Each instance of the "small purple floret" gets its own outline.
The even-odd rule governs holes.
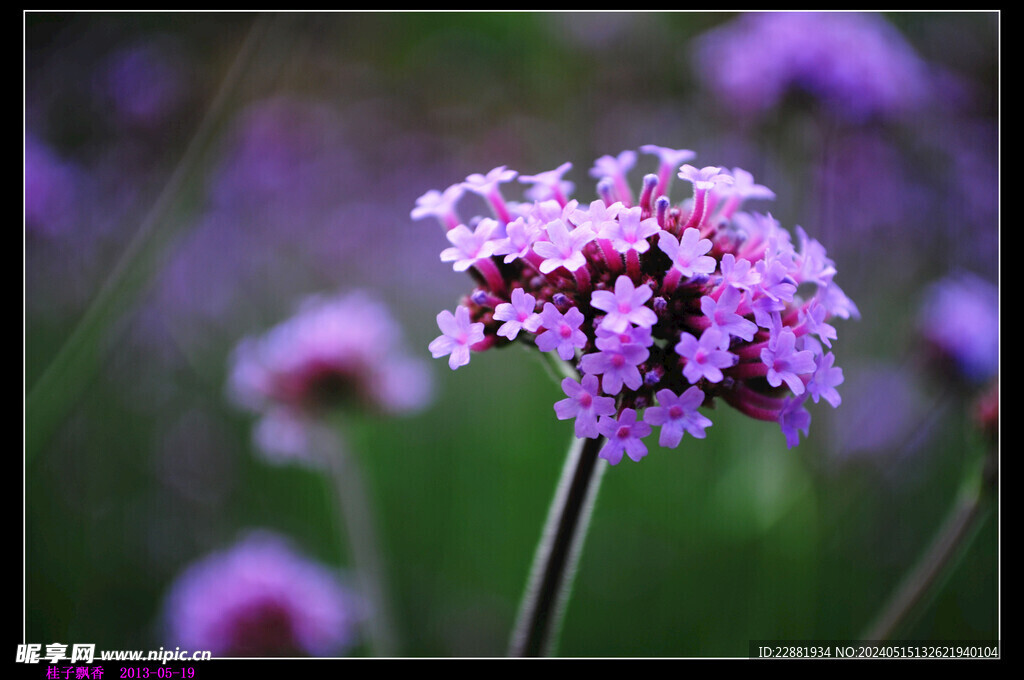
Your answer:
[[[576,349],[585,346],[587,341],[586,334],[579,329],[584,320],[583,314],[575,307],[571,307],[563,314],[551,303],[546,303],[540,316],[540,327],[546,329],[536,337],[537,348],[545,352],[555,350],[563,360],[569,361],[574,357]]]
[[[443,334],[430,343],[429,348],[433,357],[437,358],[448,355],[450,368],[454,370],[469,363],[470,359],[470,349],[472,345],[484,340],[484,326],[481,322],[471,323],[468,309],[460,304],[454,315],[446,309],[437,315],[437,323]]]
[[[630,459],[637,462],[647,455],[648,450],[642,439],[651,434],[651,427],[648,423],[637,420],[637,414],[634,409],[626,408],[622,412],[617,420],[609,416],[602,416],[599,421],[598,428],[599,432],[607,438],[607,442],[598,454],[612,465],[617,465],[622,459],[624,454],[628,455]]]
[[[599,396],[600,386],[597,377],[593,375],[585,375],[580,382],[568,377],[562,380],[561,386],[567,398],[554,403],[554,409],[559,420],[575,418],[574,434],[579,438],[595,438],[599,436],[598,416],[609,416],[615,413],[615,399],[607,396]]]

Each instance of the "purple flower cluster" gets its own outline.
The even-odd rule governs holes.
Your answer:
[[[312,296],[303,302],[296,314],[261,336],[244,338],[234,350],[228,388],[231,398],[242,407],[262,415],[255,436],[260,449],[272,459],[301,459],[307,451],[308,423],[335,408],[354,408],[391,414],[415,410],[426,404],[430,390],[429,373],[421,361],[408,356],[400,341],[400,328],[385,305],[360,291],[336,297]]]
[[[362,601],[345,587],[334,571],[301,555],[284,537],[265,531],[251,533],[231,547],[208,555],[187,567],[171,587],[165,605],[166,634],[170,645],[193,650],[209,650],[214,657],[332,656],[345,653],[356,640],[357,627],[364,615]]]
[[[759,115],[775,107],[788,92],[800,90],[822,102],[838,115],[854,119],[896,116],[915,109],[927,101],[930,90],[928,68],[897,30],[881,14],[837,12],[750,12],[705,34],[696,41],[696,60],[698,74],[706,84],[733,112],[745,115]]]
[[[648,454],[643,440],[658,426],[661,446],[676,447],[685,433],[701,439],[712,422],[697,410],[719,398],[753,418],[779,423],[790,447],[809,425],[808,399],[839,405],[837,386],[844,380],[830,349],[836,333],[830,319],[857,317],[857,308],[833,281],[836,269],[821,245],[798,227],[795,241],[771,215],[740,211],[745,199],[774,197],[743,170],[677,165],[695,154],[651,145],[641,150],[658,157],[657,172],[646,175],[636,199],[625,177],[637,160],[634,152],[600,158],[592,170],[600,198],[587,205],[568,199],[561,176],[567,168],[529,177],[533,201],[507,202],[498,187],[517,175],[501,166],[487,175],[494,180],[484,185],[477,174],[443,192],[425,193],[411,216],[437,218],[460,255],[442,254],[459,271],[469,271],[478,285],[453,312],[444,311],[437,317],[442,334],[429,346],[435,358],[447,356],[452,369],[468,364],[472,352],[516,342],[533,343],[541,352],[554,352],[574,370],[561,384],[566,397],[554,405],[558,419],[574,419],[577,438],[608,438],[601,455],[614,465],[625,455],[636,461]],[[457,212],[458,199],[467,190],[482,194],[493,214],[462,222]],[[667,194],[673,170],[692,186],[692,197],[673,206]]]

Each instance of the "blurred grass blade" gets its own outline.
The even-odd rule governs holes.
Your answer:
[[[908,575],[892,596],[885,609],[862,637],[864,641],[883,642],[890,640],[916,611],[932,596],[955,568],[956,563],[964,554],[992,510],[991,496],[995,487],[994,477],[997,463],[994,454],[981,461],[981,470],[968,476],[964,481],[958,502],[920,561]]]
[[[156,271],[154,263],[184,220],[183,216],[191,195],[201,186],[202,171],[213,141],[223,126],[231,109],[228,105],[238,94],[245,73],[266,36],[271,15],[259,15],[246,36],[235,59],[229,67],[214,98],[174,171],[117,262],[67,339],[30,389],[26,386],[24,439],[26,464],[30,464],[97,372],[102,358],[104,341],[109,341],[113,327],[144,291]]]

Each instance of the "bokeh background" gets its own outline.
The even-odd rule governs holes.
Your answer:
[[[254,417],[225,398],[230,354],[239,341],[285,320],[305,295],[362,289],[390,306],[409,347],[430,369],[432,392],[416,411],[398,416],[349,413],[343,437],[362,472],[401,656],[502,656],[572,429],[551,411],[561,392],[532,354],[518,347],[480,354],[458,372],[428,357],[438,311],[452,308],[471,283],[437,258],[446,241],[436,222],[409,218],[418,196],[501,165],[532,175],[571,160],[576,199],[593,200],[592,160],[646,144],[694,149],[698,164],[745,168],[778,195],[762,208],[825,244],[862,319],[838,322],[837,362],[845,372],[841,407],[816,406],[808,439],[789,451],[778,428],[721,408],[707,437],[606,471],[558,651],[564,656],[746,657],[749,639],[847,640],[861,635],[950,513],[962,484],[994,444],[979,431],[972,403],[997,373],[998,312],[940,312],[940,327],[984,348],[982,366],[972,374],[941,370],[920,323],[932,283],[953,276],[976,276],[994,306],[999,274],[999,13],[830,14],[847,29],[759,32],[751,16],[728,13],[25,13],[25,636],[27,642],[94,642],[99,650],[174,646],[162,631],[163,600],[183,568],[256,527],[286,534],[311,558],[343,572],[352,565],[331,482],[315,468],[269,463],[253,447]],[[997,511],[987,513],[951,571],[898,634],[899,639],[997,639],[1000,631]],[[653,169],[653,157],[642,157],[631,180]]]

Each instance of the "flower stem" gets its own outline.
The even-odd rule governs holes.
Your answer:
[[[989,455],[984,463],[981,475],[968,481],[958,503],[921,560],[889,600],[884,609],[862,638],[867,641],[884,641],[890,638],[924,599],[975,535],[988,513],[989,491],[995,487],[995,456]]]
[[[599,464],[598,454],[605,440],[601,437],[594,439],[573,439],[534,559],[530,576],[513,632],[509,652],[509,656],[520,657],[546,656],[552,653],[584,540],[605,466]]]

